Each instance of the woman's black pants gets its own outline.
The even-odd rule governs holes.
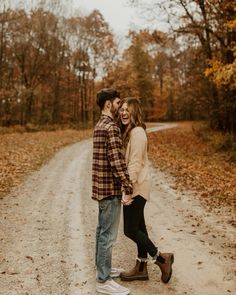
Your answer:
[[[124,234],[136,243],[138,252],[138,258],[147,258],[147,254],[153,257],[157,254],[157,248],[149,238],[148,233],[146,227],[144,215],[144,208],[147,201],[141,196],[139,195],[134,198],[132,204],[127,206],[123,206],[124,228]]]

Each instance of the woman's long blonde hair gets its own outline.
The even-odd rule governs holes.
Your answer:
[[[118,120],[122,135],[123,143],[125,148],[127,147],[130,137],[130,133],[133,128],[139,126],[146,130],[146,126],[144,122],[143,115],[143,113],[140,100],[138,98],[132,97],[127,97],[121,100],[120,106],[121,108],[124,103],[127,103],[128,108],[130,115],[131,120],[129,125],[127,126],[123,125],[119,115],[119,120]]]

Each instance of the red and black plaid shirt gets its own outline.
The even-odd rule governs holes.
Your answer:
[[[132,187],[125,162],[124,156],[122,152],[122,142],[121,137],[120,130],[114,122],[112,118],[106,115],[102,115],[100,119],[96,125],[94,130],[93,143],[93,152],[92,175],[92,198],[97,200],[101,200],[107,197],[112,196],[121,196],[121,191],[124,190],[126,194],[132,194]]]

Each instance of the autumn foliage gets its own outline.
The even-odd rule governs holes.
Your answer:
[[[167,120],[207,120],[212,129],[220,130],[224,132],[236,132],[236,97],[235,78],[236,72],[235,63],[236,25],[235,20],[236,10],[234,1],[176,0],[171,1],[161,0],[148,2],[147,1],[129,0],[136,7],[141,7],[143,15],[150,16],[154,29],[147,29],[129,33],[131,44],[124,53],[123,57],[119,62],[117,68],[111,70],[106,81],[115,85],[121,81],[117,77],[120,69],[128,69],[126,80],[123,80],[125,73],[121,72],[123,90],[127,88],[126,83],[128,83],[129,94],[143,98],[147,119],[152,120],[158,119]],[[165,19],[169,30],[166,34],[158,29],[158,21]]]
[[[59,130],[48,132],[44,131],[31,133],[13,133],[1,135],[0,136],[0,195],[9,192],[12,188],[16,186],[31,172],[35,170],[45,163],[54,155],[57,150],[66,145],[78,142],[82,139],[90,137],[92,133],[88,130],[83,130],[79,131],[73,130]]]
[[[234,1],[208,0],[194,0],[152,1],[143,6],[143,16],[152,15],[153,22],[151,27],[136,31],[130,31],[127,37],[129,44],[123,51],[118,52],[118,41],[100,11],[96,10],[85,16],[79,10],[70,15],[64,13],[59,1],[40,1],[31,9],[25,9],[20,6],[12,7],[7,5],[5,0],[0,5],[0,124],[4,126],[36,124],[94,123],[96,115],[95,102],[96,91],[101,87],[113,86],[121,91],[122,96],[138,96],[142,100],[146,121],[165,120],[207,120],[211,128],[232,133],[236,132],[235,44],[236,40],[235,5]],[[164,32],[159,29],[160,16],[165,16],[168,30]],[[136,8],[144,1],[129,0]]]
[[[151,1],[143,11],[146,15],[151,12],[159,20],[160,15],[166,15],[170,29],[165,32],[160,31],[158,23],[154,23],[152,29],[148,28],[138,31],[130,31],[128,36],[129,44],[119,55],[115,36],[100,11],[96,10],[87,15],[77,12],[72,15],[63,15],[59,1],[40,1],[31,9],[7,6],[5,0],[0,2],[0,126],[8,127],[20,125],[31,130],[39,126],[67,124],[71,126],[93,126],[98,116],[95,100],[96,91],[102,87],[114,87],[121,91],[122,96],[138,96],[142,103],[146,121],[157,121],[205,120],[213,130],[219,130],[228,136],[228,143],[224,146],[235,153],[236,111],[236,42],[235,1],[206,0],[170,0]],[[178,182],[200,191],[206,201],[213,200],[210,207],[231,203],[235,196],[235,156],[228,158],[223,157],[208,143],[203,142],[191,128],[181,128],[150,135],[151,146],[150,153],[156,163],[161,167],[169,169],[176,175]],[[56,131],[49,133],[45,132],[1,135],[0,142],[0,179],[1,191],[4,192],[19,182],[20,176],[40,164],[60,147],[80,139],[82,135],[76,131]],[[129,0],[135,7],[139,6],[140,0]],[[224,145],[223,138],[219,145]]]
[[[149,134],[149,153],[150,157],[157,167],[172,174],[176,181],[176,188],[195,192],[200,199],[210,210],[214,210],[221,214],[226,207],[232,212],[232,224],[236,225],[236,221],[234,220],[233,213],[236,203],[236,188],[235,184],[236,164],[232,162],[227,161],[228,153],[220,152],[216,152],[214,148],[210,142],[206,142],[197,135],[193,126],[191,123],[182,123],[176,128],[171,129]]]
[[[235,207],[236,186],[235,185],[236,165],[234,161],[229,161],[229,153],[222,151],[216,151],[216,147],[209,141],[199,135],[198,126],[192,123],[180,123],[177,128],[149,133],[149,156],[155,166],[164,171],[173,175],[175,180],[175,189],[188,190],[195,193],[206,206],[210,210],[214,210],[220,214],[225,210],[232,212],[232,218],[231,223],[236,225],[233,215],[233,211]],[[83,131],[69,130],[61,130],[48,132],[44,131],[31,133],[15,133],[5,134],[0,136],[0,194],[4,194],[8,192],[17,185],[31,172],[38,168],[45,163],[62,147],[92,136],[92,131],[87,130]],[[218,137],[218,135],[214,132],[214,136]]]
[[[67,18],[60,16],[58,4],[51,1],[49,8],[42,5],[34,8],[29,11],[21,8],[14,9],[0,3],[0,122],[1,126],[10,126],[18,124],[25,125],[29,123],[34,124],[83,123],[93,122],[94,111],[95,81],[100,71],[104,71],[116,52],[116,46],[108,26],[100,12],[95,10],[86,16],[75,15]]]

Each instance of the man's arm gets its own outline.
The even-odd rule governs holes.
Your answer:
[[[114,176],[120,179],[122,187],[122,189],[126,195],[131,195],[133,191],[127,168],[125,161],[125,158],[122,152],[122,143],[121,136],[119,128],[115,126],[111,126],[108,132],[108,160],[111,166],[112,172]]]

